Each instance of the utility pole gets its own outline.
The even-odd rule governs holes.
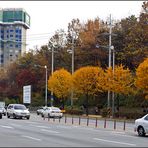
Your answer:
[[[111,37],[112,33],[112,26],[111,15],[110,13],[110,17],[109,28],[109,69],[111,66],[111,43],[112,35]],[[110,91],[108,91],[108,105],[107,103],[109,109],[110,107]]]
[[[44,68],[45,66],[46,74],[46,82],[45,95],[45,106],[47,106],[47,66],[45,64]]]
[[[114,117],[115,107],[115,94],[116,93],[112,92],[112,117]],[[113,78],[114,78],[115,64],[115,52],[114,48],[112,49],[113,53],[113,62],[112,60],[113,64]]]
[[[72,29],[72,76],[74,72],[74,34]],[[73,100],[74,92],[73,94],[73,89],[72,87],[71,96],[71,106],[73,106]]]
[[[52,64],[51,75],[53,75],[54,67],[54,49],[53,44],[51,48],[52,52]],[[51,106],[53,106],[53,91],[51,91]]]

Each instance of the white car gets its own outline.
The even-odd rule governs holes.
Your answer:
[[[30,112],[28,110],[25,106],[26,105],[20,104],[9,104],[7,108],[7,117],[10,118],[11,117],[16,118],[20,118],[24,117],[28,119],[29,121],[30,116]]]
[[[139,133],[137,134],[140,136],[146,136],[144,135],[148,134],[148,114],[144,116],[143,117],[136,120],[135,121],[135,131]]]
[[[5,107],[1,106],[0,107],[0,111],[5,117],[6,115],[6,111]]]
[[[38,108],[36,112],[37,114],[38,115],[42,115],[42,112],[46,109],[46,105],[45,107],[40,107],[39,110]]]
[[[61,111],[58,107],[48,107],[44,109],[42,113],[42,117],[54,118],[58,117],[56,118],[62,118],[63,117],[63,113]]]

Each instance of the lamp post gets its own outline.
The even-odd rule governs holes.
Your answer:
[[[112,26],[111,13],[110,16],[109,29],[109,33],[104,33],[104,35],[109,35],[109,45],[108,46],[104,46],[96,45],[96,48],[103,47],[104,48],[108,48],[109,51],[108,64],[109,69],[110,68],[112,64],[113,70],[113,76],[114,74],[115,60],[115,53],[114,46],[112,46],[112,41],[111,43],[112,39],[112,35],[115,36],[117,35],[113,33],[112,32]],[[109,90],[108,92],[107,103],[107,107],[110,108],[111,107],[110,102],[110,96],[111,94]],[[114,115],[114,92],[112,92],[112,115]],[[112,63],[111,61],[112,58]],[[112,54],[113,52],[113,56]]]
[[[54,48],[58,48],[58,46],[54,41],[50,40],[49,39],[48,47],[50,51],[51,49],[51,77],[53,75],[54,69],[54,51],[55,53]],[[51,101],[50,99],[51,103],[50,101],[52,107],[53,105],[53,99],[54,101],[53,94],[53,89],[51,92]]]
[[[45,106],[47,106],[47,65],[44,66],[44,67],[46,71],[46,81],[45,94]]]
[[[43,66],[39,65],[33,65],[36,67],[45,68],[45,106],[47,106],[47,65]]]
[[[54,67],[54,47],[53,46],[51,47],[52,53],[52,62],[51,75],[53,75]],[[51,106],[53,106],[53,91],[51,91]]]

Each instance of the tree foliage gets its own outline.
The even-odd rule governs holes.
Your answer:
[[[64,98],[68,97],[71,91],[72,82],[72,78],[70,73],[64,69],[59,69],[61,70],[56,70],[53,74],[53,75],[49,77],[48,84],[48,90],[53,91],[56,96],[60,99],[64,99]]]
[[[121,64],[120,66],[116,66],[114,70],[114,73],[112,68],[107,68],[105,71],[104,78],[104,82],[103,89],[107,91],[109,90],[116,93],[121,94],[127,94],[132,93],[133,89],[132,88],[133,84],[134,80],[133,82],[133,77],[129,69],[127,68],[125,69]]]
[[[103,70],[100,68],[99,67],[87,66],[88,67],[83,67],[79,69],[76,71],[75,72],[73,76],[73,82],[74,88],[76,92],[77,93],[82,95],[84,94],[93,95],[97,93],[98,91],[102,91],[101,88],[101,81],[97,81],[101,79],[102,74]]]
[[[141,63],[136,70],[136,79],[135,84],[137,87],[138,88],[141,90],[143,90],[144,95],[145,93],[145,98],[148,99],[148,59],[147,57],[144,61],[144,62]]]

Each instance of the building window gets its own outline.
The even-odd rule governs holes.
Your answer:
[[[17,44],[14,46],[17,48],[20,46]]]
[[[19,31],[20,35],[22,31],[21,32],[21,28]]]
[[[4,61],[5,60],[1,59],[1,63],[4,63]]]
[[[3,59],[4,55],[2,53],[0,57],[2,58],[0,59]]]
[[[13,46],[13,44],[10,44],[10,48],[14,47]]]
[[[13,32],[15,30],[10,30],[10,32]]]

